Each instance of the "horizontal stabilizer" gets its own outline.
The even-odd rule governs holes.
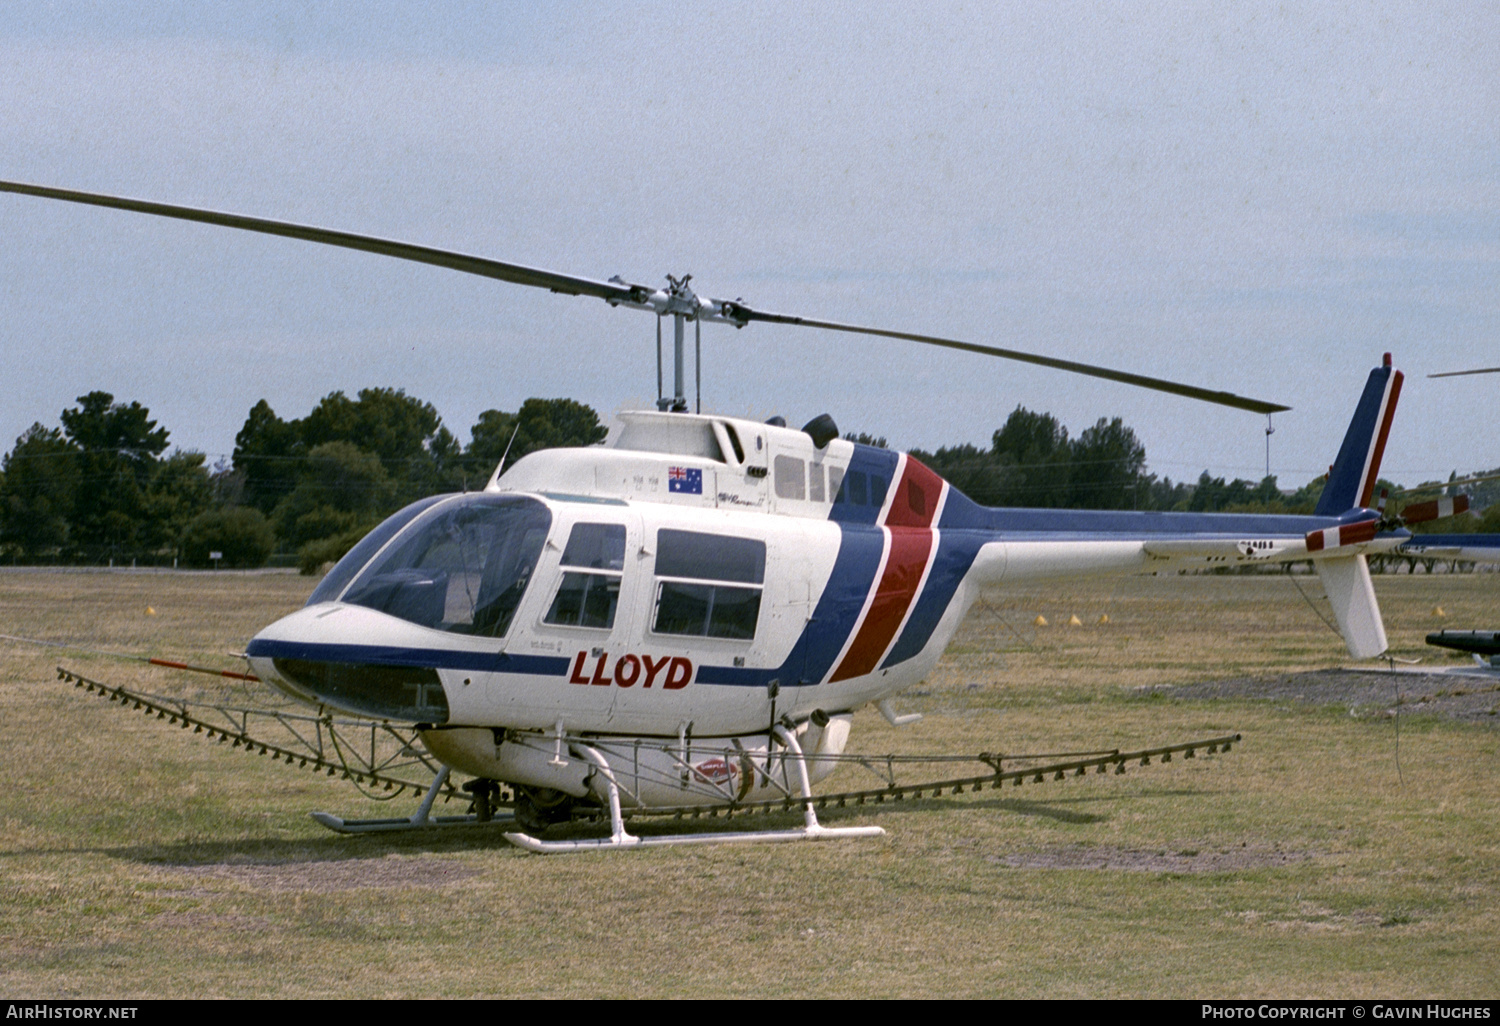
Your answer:
[[[1367,564],[1363,554],[1325,559],[1316,563],[1316,568],[1334,612],[1342,636],[1351,655],[1359,659],[1375,657],[1386,651],[1388,644]]]
[[[1180,538],[1148,539],[1144,544],[1144,550],[1148,555],[1159,558],[1186,559],[1194,558],[1215,559],[1237,562],[1271,560],[1300,554],[1303,546],[1291,539]]]
[[[1427,534],[1417,535],[1394,550],[1397,554],[1422,558],[1437,558],[1458,560],[1468,562],[1500,563],[1500,534]]]
[[[1338,526],[1308,532],[1306,536],[1306,548],[1309,553],[1372,541],[1378,532],[1378,521],[1372,519],[1352,524]]]

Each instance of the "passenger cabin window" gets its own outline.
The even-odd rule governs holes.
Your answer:
[[[845,480],[845,485],[847,489],[847,501],[855,505],[868,505],[868,477],[864,472],[856,471],[850,471]]]
[[[545,618],[547,624],[607,629],[612,628],[618,605],[624,559],[626,532],[623,524],[578,523],[573,527],[560,562],[564,568],[580,568],[565,571],[557,593]]]
[[[805,464],[801,459],[786,455],[777,455],[774,460],[775,482],[775,491],[779,498],[801,500],[806,498],[806,481]]]
[[[658,531],[656,565],[658,589],[653,628],[655,633],[746,640],[754,638],[764,580],[766,545],[759,540],[668,529]]]
[[[854,505],[882,507],[885,502],[889,485],[888,480],[884,476],[858,471],[849,471],[842,481],[842,489],[835,492],[837,501],[843,501]]]
[[[821,503],[825,501],[824,480],[824,468],[822,464],[809,464],[808,497],[811,501]]]
[[[839,495],[844,479],[844,469],[836,466],[830,466],[827,468],[828,480],[828,495],[836,497]]]

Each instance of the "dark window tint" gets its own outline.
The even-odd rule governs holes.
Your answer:
[[[763,584],[766,544],[758,540],[661,528],[658,533],[656,572],[658,576]]]
[[[349,582],[378,551],[398,532],[422,512],[434,504],[451,496],[439,495],[423,499],[409,505],[389,517],[368,534],[345,555],[324,578],[309,598],[307,605],[336,600]]]
[[[564,574],[562,582],[545,620],[548,624],[597,628],[612,628],[618,604],[621,579],[619,575],[568,572]]]
[[[561,561],[563,565],[596,569],[623,570],[626,530],[624,525],[612,524],[578,523],[573,527]]]
[[[661,583],[653,630],[658,633],[749,640],[754,637],[761,596],[760,589],[665,581]]]
[[[828,468],[828,494],[834,496],[834,501],[841,501],[842,498],[841,493],[843,482],[844,471],[840,468],[832,466]]]
[[[883,506],[887,495],[888,483],[884,477],[874,474],[870,474],[870,505],[878,507]]]
[[[906,491],[908,506],[913,514],[919,517],[925,517],[927,512],[927,502],[926,495],[914,480],[908,480]]]
[[[867,476],[864,472],[856,471],[849,471],[844,484],[847,494],[848,502],[855,505],[868,505]]]
[[[416,519],[381,556],[359,575],[343,598],[346,602],[361,605],[425,626],[456,633],[503,636],[524,594],[550,527],[551,514],[532,499],[472,494],[443,505]]]

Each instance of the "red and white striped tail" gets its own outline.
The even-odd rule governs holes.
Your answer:
[[[1407,523],[1420,523],[1457,515],[1466,512],[1469,508],[1469,499],[1466,494],[1408,505],[1402,510],[1401,517]]]
[[[1307,532],[1305,538],[1307,550],[1313,552],[1335,549],[1341,547],[1370,541],[1375,538],[1378,528],[1378,520],[1367,520],[1356,523]]]

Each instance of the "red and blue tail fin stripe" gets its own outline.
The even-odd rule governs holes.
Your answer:
[[[1388,352],[1381,366],[1372,370],[1315,511],[1318,516],[1336,516],[1350,509],[1368,507],[1371,501],[1404,376],[1393,368]]]

